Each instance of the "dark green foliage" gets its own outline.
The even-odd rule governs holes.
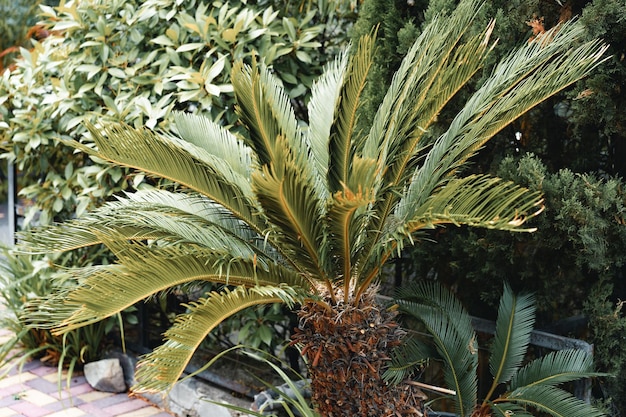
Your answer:
[[[472,325],[471,318],[454,294],[437,282],[425,281],[399,293],[396,302],[401,312],[424,325],[420,329],[431,337],[424,342],[435,347],[437,353],[432,359],[442,364],[444,385],[455,393],[447,393],[447,399],[454,404],[454,412],[461,417],[479,417],[520,415],[525,416],[536,415],[531,411],[537,411],[543,415],[579,417],[604,416],[603,412],[578,399],[560,387],[564,383],[602,375],[593,371],[593,356],[583,350],[569,349],[551,352],[542,357],[526,362],[526,358],[535,319],[535,300],[532,294],[515,294],[506,283],[499,303],[494,336],[489,349],[489,363],[480,363],[479,345],[484,339],[479,338]],[[417,349],[417,343],[405,347],[393,360],[394,364],[406,363],[422,357],[424,349]],[[406,369],[392,369],[384,376],[391,381],[404,378],[407,373]],[[479,384],[478,366],[489,368],[490,375]],[[431,405],[437,409],[442,398],[435,398]],[[479,386],[485,388],[483,392],[479,392]]]
[[[486,61],[481,77],[487,76],[493,66],[511,46],[527,41],[534,36],[533,29],[551,28],[561,22],[578,16],[586,26],[588,38],[601,37],[610,44],[611,60],[567,92],[553,97],[518,119],[491,141],[467,169],[476,172],[490,172],[545,192],[546,212],[533,221],[539,232],[532,235],[508,235],[473,229],[438,229],[430,235],[438,243],[410,249],[405,256],[404,266],[419,276],[435,275],[453,285],[474,314],[486,313],[497,301],[501,281],[507,278],[515,288],[536,292],[538,300],[538,319],[541,327],[561,319],[587,313],[590,321],[589,333],[578,332],[577,337],[590,337],[598,352],[598,363],[607,371],[621,370],[624,357],[615,341],[623,323],[619,313],[612,322],[605,320],[618,298],[626,298],[623,281],[623,265],[626,260],[626,236],[623,181],[616,177],[626,175],[626,124],[624,119],[626,66],[626,2],[622,0],[584,1],[496,0],[485,3],[475,21],[476,27],[483,27],[489,18],[496,17],[494,33],[499,42]],[[413,7],[384,0],[365,0],[363,9],[387,7],[386,12],[362,13],[356,27],[363,24],[362,33],[379,23],[387,44],[378,51],[386,69],[398,64],[395,49],[410,28],[420,29],[437,10],[448,10],[455,1],[439,0],[416,2]],[[380,79],[372,80],[369,98],[375,103],[382,84],[390,83],[389,72],[379,71]],[[458,93],[456,103],[461,103],[481,80],[480,74],[476,82]],[[438,117],[444,124],[454,112],[455,100]],[[626,384],[609,384],[608,394],[616,399],[626,396],[615,391]],[[537,158],[519,157],[531,151]],[[433,136],[438,134],[436,125],[430,128]]]
[[[539,327],[548,327],[558,320],[583,314],[589,317],[589,332],[579,329],[575,336],[587,338],[596,348],[596,359],[601,371],[622,374],[626,362],[626,351],[617,337],[626,324],[619,310],[614,313],[614,300],[626,298],[622,282],[623,266],[626,261],[626,196],[621,179],[601,179],[591,174],[576,174],[566,169],[554,174],[548,173],[545,166],[535,157],[529,155],[522,158],[505,158],[498,173],[503,177],[544,192],[546,211],[532,221],[538,229],[534,234],[500,234],[487,230],[456,229],[441,229],[432,233],[437,245],[413,247],[404,257],[421,261],[409,264],[418,276],[433,275],[455,287],[473,314],[486,316],[499,297],[498,288],[504,278],[515,288],[535,291],[537,299]],[[606,395],[623,402],[623,384],[608,382]]]

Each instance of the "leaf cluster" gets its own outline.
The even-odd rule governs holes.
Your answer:
[[[534,412],[545,413],[554,416],[603,416],[601,412],[557,386],[571,381],[603,375],[593,371],[593,356],[583,350],[567,350],[555,351],[526,363],[525,358],[534,322],[534,297],[527,294],[516,295],[506,283],[499,303],[495,334],[490,348],[489,369],[492,380],[483,382],[489,389],[481,399],[478,392],[478,338],[472,326],[470,317],[457,298],[440,284],[433,281],[426,281],[400,292],[396,301],[401,311],[422,323],[437,352],[436,358],[443,364],[445,385],[456,393],[448,399],[454,403],[456,413],[460,416],[507,416],[511,414],[529,416]],[[404,349],[405,357],[393,358],[399,364],[414,361],[425,349]],[[390,371],[386,376],[390,381],[409,377],[408,369]]]
[[[136,186],[144,178],[117,167],[108,166],[68,150],[59,140],[91,141],[83,122],[101,120],[126,123],[130,125],[166,128],[172,109],[198,112],[227,125],[236,120],[230,73],[232,62],[258,55],[279,75],[290,97],[304,103],[314,78],[320,74],[323,66],[346,36],[340,29],[348,26],[341,12],[342,2],[330,1],[311,6],[306,14],[301,14],[295,4],[250,4],[222,2],[152,0],[148,1],[76,2],[63,1],[57,6],[42,6],[39,17],[50,36],[22,48],[14,70],[4,72],[0,78],[0,146],[4,151],[2,158],[13,160],[21,174],[19,178],[21,196],[36,202],[27,224],[36,210],[40,211],[39,223],[70,218],[98,205],[116,193]],[[332,21],[339,28],[328,34],[325,23]]]

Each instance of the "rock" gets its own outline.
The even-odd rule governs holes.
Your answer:
[[[170,411],[179,416],[200,417],[204,416],[219,417],[231,417],[230,411],[226,408],[208,401],[219,401],[206,384],[201,383],[195,379],[188,379],[177,383],[169,393],[168,400],[168,407]]]
[[[251,411],[259,412],[264,415],[275,415],[276,411],[284,410],[286,399],[297,401],[299,395],[306,399],[311,399],[311,392],[309,386],[311,380],[301,380],[293,383],[293,387],[298,391],[294,392],[290,385],[286,383],[274,389],[262,391],[254,397],[254,401],[251,407]],[[300,416],[301,415],[295,407],[290,407],[291,412],[296,416]]]
[[[118,393],[125,392],[127,388],[124,378],[124,374],[118,358],[111,358],[89,363],[84,365],[84,371],[85,377],[90,386],[99,391]]]
[[[118,359],[122,368],[126,385],[129,388],[133,386],[136,382],[135,377],[135,370],[137,362],[137,358],[136,357],[123,352],[120,350],[112,350],[105,355],[105,359]]]

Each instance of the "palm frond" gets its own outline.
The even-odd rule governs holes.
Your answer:
[[[515,295],[509,285],[505,283],[503,294],[500,300],[493,345],[489,363],[489,368],[494,380],[489,394],[486,399],[491,395],[498,384],[509,381],[521,365],[528,346],[535,319],[534,296],[527,294]]]
[[[302,268],[310,274],[321,279],[325,278],[328,270],[327,259],[323,252],[325,250],[322,217],[322,202],[318,200],[313,190],[314,186],[287,154],[284,153],[279,157],[282,163],[263,167],[263,172],[253,174],[253,187],[264,213],[272,224],[272,228],[268,236],[268,240],[278,247],[282,248],[282,253],[295,265]],[[284,141],[279,140],[276,146],[275,152],[285,148]]]
[[[548,385],[556,385],[580,379],[606,375],[593,371],[593,356],[585,351],[576,349],[568,349],[566,350],[554,351],[540,358],[534,360],[526,365],[513,375],[510,384],[511,390],[527,386]]]
[[[400,297],[407,295],[408,300],[401,298],[396,301],[399,306],[400,311],[409,314],[423,323],[429,334],[433,336],[433,342],[440,358],[444,364],[444,377],[447,387],[455,391],[457,395],[453,398],[457,415],[464,416],[473,409],[477,400],[477,377],[478,357],[477,340],[469,316],[457,298],[440,284],[433,282],[423,282],[405,291],[399,293]]]
[[[336,262],[335,269],[337,276],[343,277],[344,283],[344,294],[347,298],[349,294],[349,286],[353,277],[353,266],[356,260],[358,253],[359,246],[357,240],[362,229],[363,223],[363,216],[359,216],[359,212],[367,207],[373,202],[372,197],[361,192],[355,194],[347,189],[342,192],[336,192],[331,199],[326,218],[328,223],[328,228],[334,257]]]
[[[398,384],[410,377],[415,372],[425,365],[429,358],[436,356],[435,352],[422,342],[413,337],[409,337],[399,346],[392,351],[390,364],[383,375],[383,379],[388,383],[393,384]]]
[[[327,66],[323,74],[314,83],[311,90],[311,98],[308,106],[309,122],[306,138],[310,145],[313,163],[313,169],[317,171],[318,177],[326,180],[329,167],[329,155],[333,155],[329,148],[329,139],[335,116],[335,110],[341,96],[341,90],[348,64],[349,50],[346,50]],[[324,199],[330,191],[325,186]]]
[[[495,416],[500,417],[513,417],[511,416],[520,417],[533,417],[533,414],[530,413],[523,407],[514,403],[508,402],[502,402],[500,403],[490,404],[492,410]]]
[[[304,298],[293,288],[282,286],[274,286],[264,287],[260,286],[250,288],[238,287],[231,291],[226,289],[219,293],[214,292],[208,297],[188,305],[189,312],[177,317],[174,324],[165,334],[165,343],[141,359],[136,373],[137,385],[132,389],[137,392],[148,391],[167,391],[179,379],[184,369],[199,345],[214,328],[225,319],[246,308],[257,305],[275,303],[286,303],[291,306]]]
[[[20,233],[21,250],[31,253],[41,253],[53,251],[67,251],[102,243],[101,236],[116,236],[123,240],[157,240],[198,244],[207,247],[229,247],[236,256],[264,252],[269,254],[265,245],[255,245],[262,240],[260,236],[217,204],[200,195],[168,192],[164,190],[149,189],[118,197],[118,201],[111,201],[79,218],[61,224],[42,227]]]
[[[89,152],[100,158],[118,165],[134,168],[162,178],[169,179],[203,195],[218,203],[235,216],[245,221],[258,232],[264,229],[263,218],[258,211],[251,189],[249,179],[238,174],[223,160],[205,151],[200,159],[171,139],[145,129],[135,129],[128,126],[117,125],[105,127],[102,133],[90,125],[90,131],[98,148],[97,151],[76,143],[71,144],[84,151]]]
[[[180,112],[174,112],[175,132],[184,140],[207,152],[209,152],[224,161],[236,172],[245,178],[249,178],[251,172],[253,167],[256,163],[250,148],[248,147],[232,133],[223,127],[203,116]]]
[[[383,235],[378,233],[384,228],[388,218],[392,213],[401,191],[413,173],[406,168],[416,162],[415,156],[424,148],[418,144],[441,109],[468,80],[482,63],[487,46],[489,28],[483,37],[473,39],[464,46],[459,47],[455,56],[454,51],[480,7],[480,2],[466,1],[461,3],[451,16],[434,18],[422,32],[403,60],[374,118],[368,135],[362,149],[357,149],[365,159],[377,160],[377,168],[373,176],[377,201],[371,213],[369,230],[375,231],[371,236],[364,236],[362,240],[368,242],[361,255],[363,265],[369,265],[363,271],[373,268],[381,261],[381,254],[388,249]],[[366,277],[366,283],[372,279]]]
[[[253,60],[252,66],[245,65],[240,61],[233,66],[231,78],[234,88],[237,105],[236,109],[241,121],[247,126],[249,134],[248,141],[249,146],[255,151],[261,166],[280,163],[281,155],[276,154],[277,142],[278,138],[284,138],[288,143],[289,153],[298,161],[307,161],[310,153],[297,122],[293,108],[287,95],[277,79],[272,75],[268,67]]]
[[[507,395],[504,401],[518,404],[524,407],[532,408],[541,412],[549,414],[555,417],[604,417],[606,414],[582,400],[576,398],[568,392],[553,386],[538,385],[519,388]]]
[[[326,143],[329,149],[330,159],[328,165],[328,179],[329,189],[331,193],[342,190],[351,183],[352,167],[356,149],[360,140],[356,132],[357,116],[361,98],[369,71],[372,65],[375,37],[365,36],[360,39],[356,53],[350,57],[345,79],[341,86],[340,99],[330,132],[330,140]],[[357,188],[352,188],[352,192],[359,192]],[[322,106],[327,105],[322,102]]]
[[[397,216],[402,220],[409,218],[407,232],[412,233],[422,228],[447,223],[512,231],[535,231],[531,228],[522,228],[526,221],[538,214],[543,210],[541,194],[537,192],[532,192],[511,182],[507,182],[500,179],[484,175],[473,175],[463,178],[453,178],[448,181],[420,206],[415,206],[413,202],[420,199],[417,195],[413,195],[414,189],[410,188],[398,207]]]
[[[29,322],[43,328],[53,327],[56,334],[65,333],[74,329],[109,317],[153,295],[177,285],[199,281],[204,281],[250,287],[261,285],[291,286],[309,290],[309,283],[292,270],[273,263],[263,265],[255,258],[234,258],[226,251],[211,249],[187,247],[183,250],[172,246],[162,248],[135,243],[122,242],[116,239],[102,239],[118,257],[119,264],[80,268],[72,271],[79,285],[70,291],[65,291],[62,295],[38,302],[36,308],[31,310],[28,315]]]
[[[537,40],[526,44],[503,59],[480,89],[476,91],[452,122],[448,130],[436,141],[413,180],[412,187],[416,187],[424,200],[452,173],[456,170],[487,141],[515,119],[550,96],[560,91],[585,76],[600,63],[607,46],[598,41],[593,41],[575,46],[585,29],[580,22],[568,22],[545,33]]]

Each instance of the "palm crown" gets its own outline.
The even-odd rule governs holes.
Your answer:
[[[75,143],[70,144],[103,160],[174,181],[186,189],[178,192],[147,188],[125,196],[75,220],[21,234],[22,248],[31,252],[66,251],[104,243],[117,256],[117,263],[73,270],[79,285],[39,304],[30,319],[37,325],[51,325],[60,333],[103,319],[171,286],[200,281],[228,284],[230,288],[209,294],[188,306],[188,313],[178,317],[160,347],[144,358],[138,377],[142,388],[165,389],[177,380],[196,347],[214,327],[231,314],[253,305],[280,302],[292,305],[310,300],[329,309],[340,303],[358,306],[365,292],[378,277],[381,266],[420,230],[446,224],[467,225],[523,232],[525,220],[541,211],[541,196],[493,177],[479,175],[457,177],[457,171],[485,142],[528,109],[589,73],[606,49],[600,42],[578,43],[583,28],[577,23],[564,24],[523,46],[505,58],[466,103],[441,136],[435,137],[429,129],[444,106],[480,68],[493,44],[489,40],[493,25],[473,37],[465,33],[480,6],[465,0],[451,16],[434,19],[423,31],[402,63],[369,129],[357,129],[358,109],[372,60],[374,38],[364,37],[351,55],[347,50],[335,60],[313,87],[307,123],[297,120],[288,98],[270,68],[255,62],[234,64],[232,78],[240,119],[246,133],[241,136],[197,115],[175,114],[175,131],[163,133],[117,125],[89,126],[96,147]]]

